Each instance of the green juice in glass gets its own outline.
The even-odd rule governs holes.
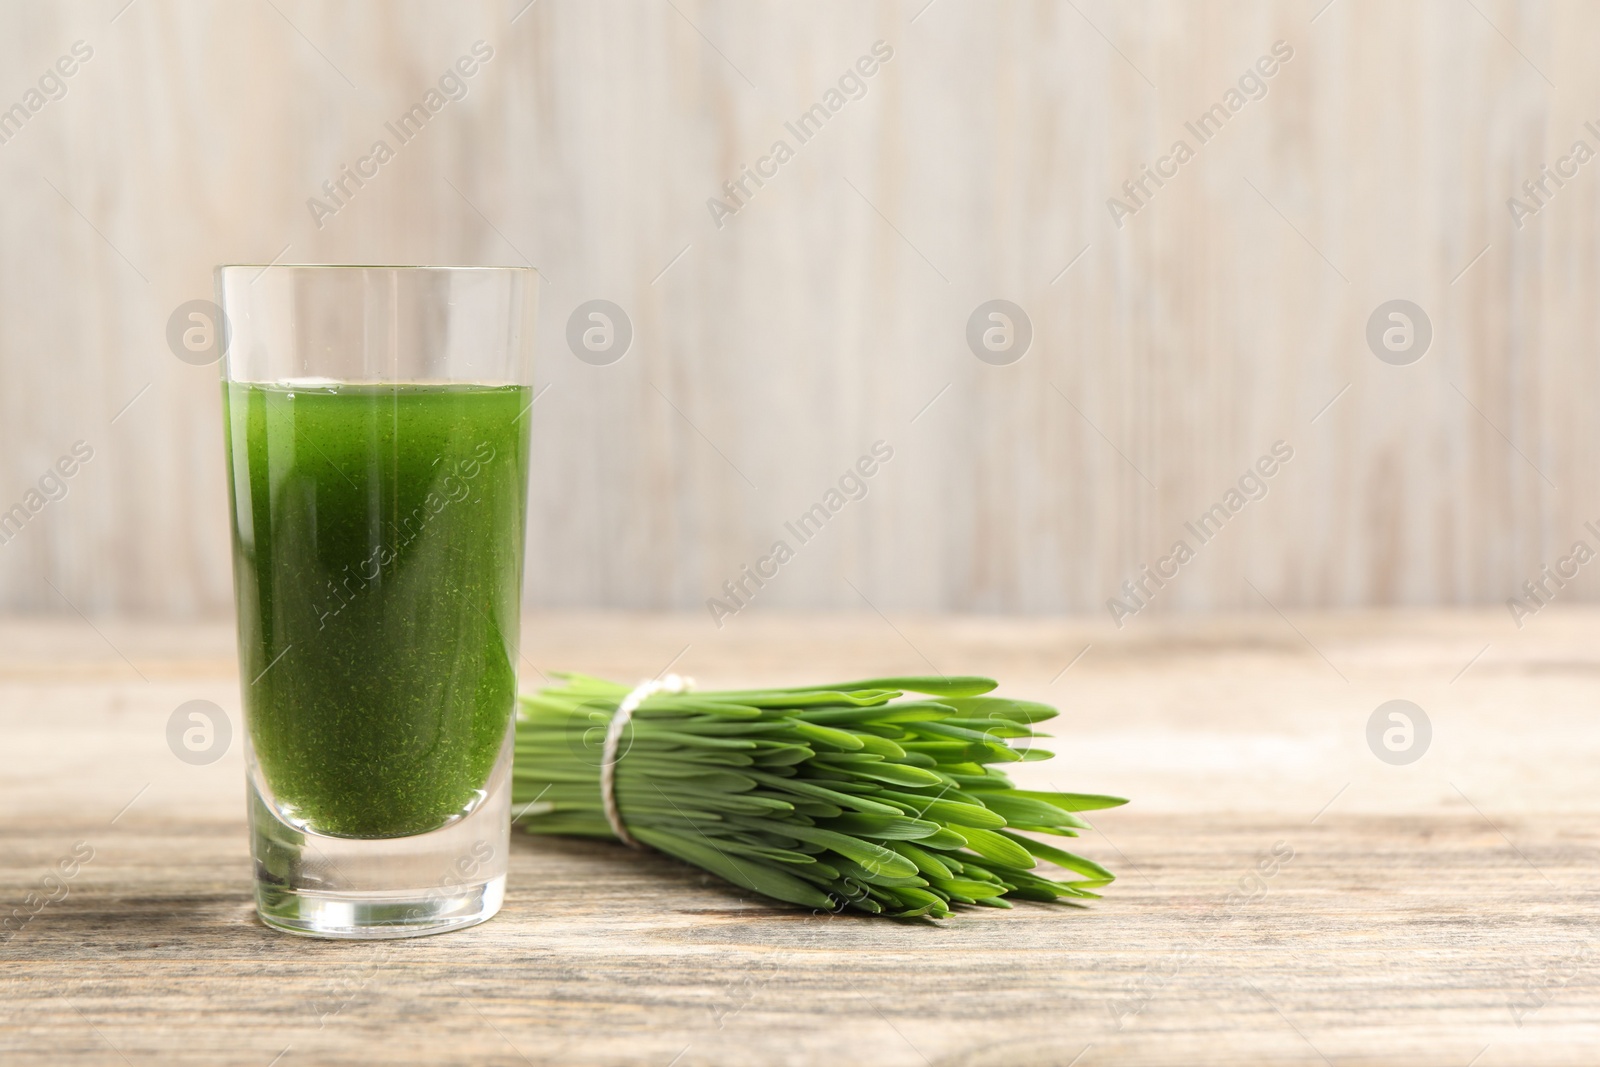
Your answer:
[[[426,833],[465,813],[482,795],[506,735],[514,706],[527,487],[530,387],[462,384],[337,384],[314,380],[304,383],[224,383],[224,417],[233,514],[240,659],[249,736],[258,767],[280,812],[296,825],[333,836],[380,838]]]

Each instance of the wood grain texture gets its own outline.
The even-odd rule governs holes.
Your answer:
[[[700,610],[879,438],[896,459],[758,597],[758,608],[859,609],[1100,612],[1124,580],[1158,557],[1278,439],[1296,458],[1160,598],[1155,610],[1259,608],[1259,592],[1281,607],[1499,603],[1569,546],[1598,508],[1595,337],[1600,180],[1588,165],[1517,229],[1505,203],[1588,131],[1600,85],[1589,51],[1600,21],[1593,4],[1370,0],[1185,3],[736,3],[214,4],[93,2],[0,11],[0,104],[16,99],[77,39],[95,55],[0,153],[0,509],[10,507],[76,439],[97,457],[0,555],[0,603],[27,609],[199,613],[228,605],[229,580],[216,373],[172,358],[163,333],[174,307],[210,293],[210,266],[226,261],[533,262],[544,270],[529,605]],[[306,204],[480,38],[495,58],[320,229]],[[1105,204],[1280,39],[1294,58],[1119,230]],[[893,59],[719,229],[705,206],[881,38]],[[1418,301],[1434,323],[1431,351],[1410,368],[1380,364],[1363,341],[1368,314],[1396,296]],[[1032,350],[1008,368],[980,364],[963,339],[971,311],[995,296],[1022,304],[1035,330]],[[563,340],[568,316],[593,297],[622,304],[636,331],[628,356],[607,368],[580,363]],[[1589,577],[1563,596],[1593,597]]]
[[[1057,760],[1021,767],[1029,784],[1124,792],[1134,804],[1099,816],[1080,847],[1122,876],[1090,909],[970,910],[936,927],[811,914],[765,904],[667,859],[594,843],[514,839],[508,900],[500,917],[471,931],[405,942],[330,945],[272,933],[253,920],[238,747],[205,768],[181,764],[165,749],[164,724],[177,703],[206,697],[237,716],[237,684],[226,625],[0,623],[0,901],[11,908],[77,840],[95,848],[69,889],[0,949],[0,1059],[9,1064],[581,1064],[671,1065],[843,1063],[1097,1067],[1102,1064],[1588,1065],[1600,1055],[1600,983],[1593,898],[1600,867],[1593,774],[1600,748],[1592,711],[1600,692],[1600,612],[1551,612],[1536,641],[1502,636],[1498,615],[1316,615],[1229,617],[1115,633],[1104,627],[972,618],[845,616],[769,621],[712,636],[698,616],[548,615],[528,619],[526,681],[557,666],[625,677],[655,674],[669,660],[707,686],[777,683],[926,667],[999,674],[1008,693],[1059,703]],[[1363,735],[1372,708],[1397,695],[1426,707],[1435,736],[1422,760],[1400,768],[1375,760]],[[1258,883],[1246,877],[1275,849],[1293,854]]]

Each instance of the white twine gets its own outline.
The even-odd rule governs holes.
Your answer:
[[[659,692],[682,693],[693,689],[693,680],[669,673],[663,678],[648,680],[637,685],[620,703],[608,725],[603,745],[600,784],[604,813],[615,835],[628,846],[637,849],[643,847],[627,830],[623,824],[615,795],[616,781],[615,767],[620,758],[617,750],[624,730],[636,709],[649,697]]]

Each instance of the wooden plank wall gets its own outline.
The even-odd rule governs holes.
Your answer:
[[[1121,584],[1186,536],[1197,553],[1153,599],[1154,609],[1499,603],[1580,537],[1600,509],[1594,465],[1600,163],[1585,164],[1532,215],[1514,221],[1506,201],[1600,125],[1599,7],[1578,3],[1312,1],[735,3],[731,2],[253,3],[99,0],[0,10],[0,108],[20,101],[79,40],[93,52],[0,150],[0,511],[13,505],[79,440],[94,456],[0,553],[0,607],[189,614],[225,610],[231,599],[216,371],[174,359],[164,337],[174,307],[209,294],[215,262],[531,262],[545,271],[528,590],[529,605],[695,609],[782,538],[797,550],[753,606],[1100,613]],[[316,220],[306,204],[481,39],[494,56],[336,215]],[[1431,349],[1409,367],[1380,363],[1363,337],[1372,310],[1397,297],[1422,305],[1433,326]],[[635,335],[624,359],[594,367],[567,350],[566,323],[579,304],[603,297],[625,308]],[[1021,361],[998,367],[975,359],[964,336],[974,308],[999,297],[1024,308],[1034,337]],[[894,457],[804,546],[784,530],[880,439]],[[1209,544],[1184,531],[1280,440],[1294,455]],[[1203,145],[1187,128],[1281,40],[1293,56]],[[892,54],[805,144],[786,129],[880,40]],[[1117,226],[1106,202],[1181,137],[1195,154]],[[781,140],[794,154],[719,227],[707,202]],[[1593,595],[1586,575],[1561,596]]]

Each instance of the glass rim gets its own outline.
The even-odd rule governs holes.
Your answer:
[[[539,268],[533,266],[511,265],[438,265],[416,264],[361,264],[339,263],[309,264],[305,263],[228,263],[217,265],[214,269],[218,272],[241,269],[261,270],[319,270],[342,271],[367,270],[447,272],[483,271],[488,272],[523,272],[540,273]]]

